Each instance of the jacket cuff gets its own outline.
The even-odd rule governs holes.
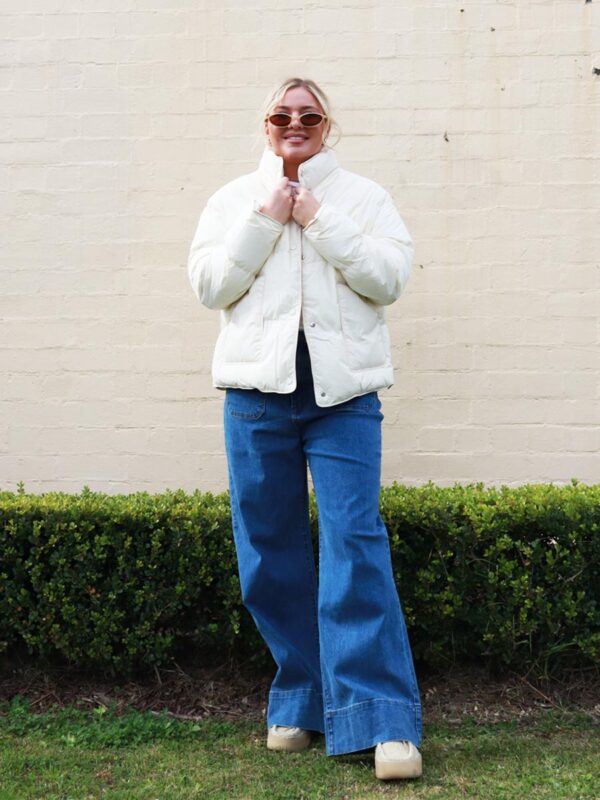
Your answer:
[[[247,217],[227,235],[225,243],[228,255],[232,261],[248,272],[253,272],[259,269],[270,254],[284,227],[280,222],[258,211],[256,201],[252,209]]]
[[[305,230],[315,222],[317,221],[319,217],[322,210],[322,205],[321,205],[311,220],[304,226],[303,230]]]
[[[312,220],[304,228],[311,243],[323,257],[335,263],[352,261],[360,244],[361,231],[358,225],[349,217],[328,204],[323,203]]]

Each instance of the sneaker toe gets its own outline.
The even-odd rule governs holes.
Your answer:
[[[422,776],[422,758],[420,752],[412,742],[396,740],[377,743],[375,750],[375,769],[376,777],[384,780],[389,779],[416,778]]]
[[[290,752],[298,752],[308,747],[311,740],[310,732],[297,726],[289,726],[274,724],[269,727],[267,741],[267,748],[274,750],[286,750]]]

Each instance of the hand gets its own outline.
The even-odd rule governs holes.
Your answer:
[[[295,221],[303,227],[313,218],[320,207],[320,205],[310,190],[305,187],[301,186],[295,196],[292,211],[292,215]]]
[[[289,179],[284,176],[279,182],[265,204],[260,208],[260,212],[274,219],[282,224],[287,223],[291,216],[294,200],[291,187],[289,185]]]

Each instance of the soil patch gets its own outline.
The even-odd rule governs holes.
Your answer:
[[[181,664],[175,663],[169,668],[157,668],[141,677],[126,681],[100,677],[71,668],[45,666],[41,668],[25,661],[4,665],[0,672],[0,704],[18,695],[27,699],[32,711],[45,711],[54,706],[83,708],[116,707],[118,712],[133,708],[158,713],[164,711],[177,718],[197,721],[208,718],[265,720],[268,693],[275,671],[256,670],[251,663],[229,660],[222,663],[201,666],[196,662]],[[534,684],[528,677],[512,673],[502,678],[493,678],[483,667],[469,666],[441,674],[424,674],[417,668],[425,721],[441,720],[458,724],[467,718],[483,723],[511,720],[526,720],[546,709],[553,708],[568,712],[579,711],[590,715],[600,723],[600,674],[595,670],[574,671],[561,679]]]

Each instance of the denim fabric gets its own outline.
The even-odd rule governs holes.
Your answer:
[[[297,387],[291,394],[265,393],[255,389],[227,388],[224,406],[224,426],[234,536],[243,601],[278,666],[269,693],[267,725],[283,724],[324,733],[327,756],[370,748],[380,741],[406,739],[419,746],[422,734],[420,697],[405,623],[393,576],[387,530],[379,512],[381,460],[381,401],[374,391],[326,409],[315,404],[309,353],[304,333],[300,330],[296,358]],[[307,463],[314,483],[319,521],[319,559],[317,576],[309,525]]]

